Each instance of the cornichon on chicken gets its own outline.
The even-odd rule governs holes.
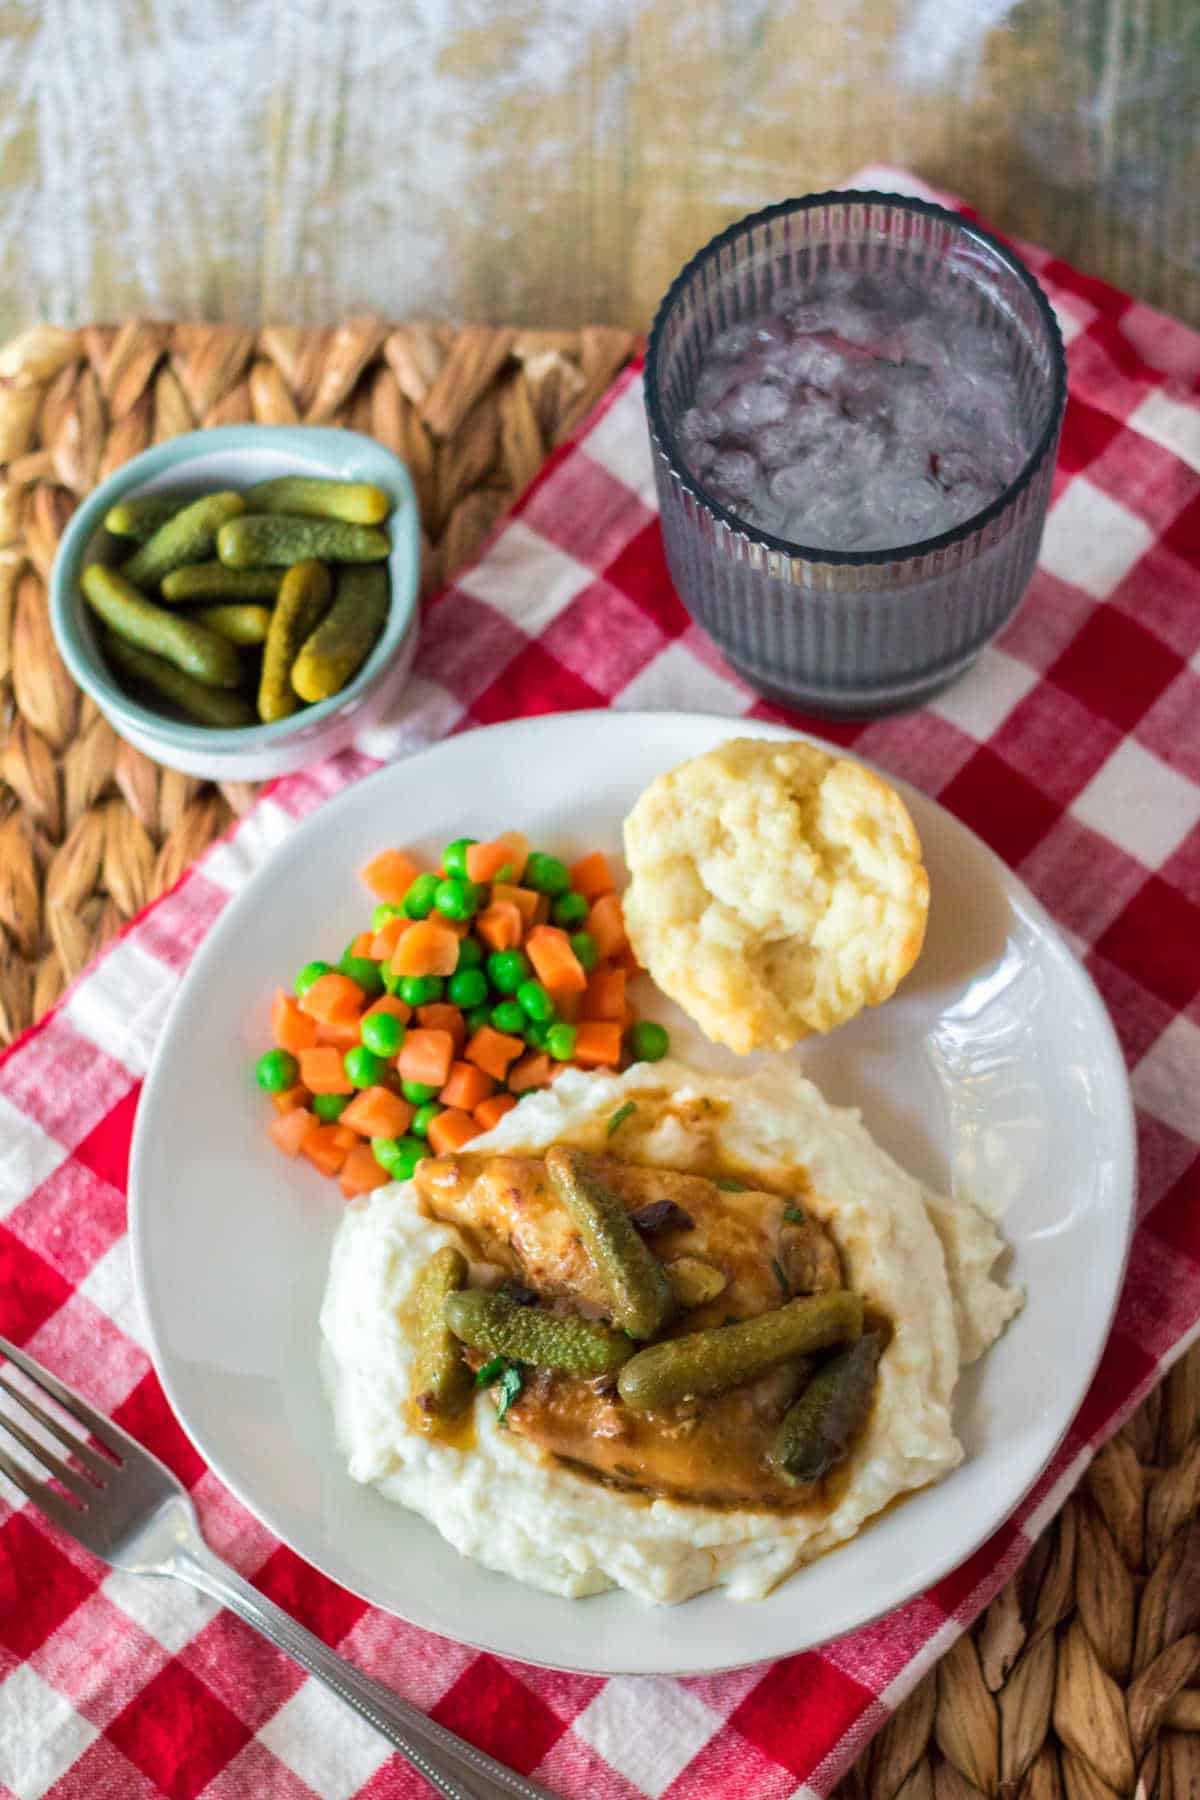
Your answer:
[[[788,1359],[858,1338],[862,1328],[862,1305],[859,1297],[845,1290],[790,1301],[778,1309],[727,1325],[669,1339],[639,1352],[623,1367],[617,1383],[622,1399],[635,1410],[649,1410],[692,1398],[714,1395],[754,1381]]]
[[[104,526],[111,534],[142,543],[146,542],[159,528],[189,504],[189,496],[147,495],[115,503],[105,515]]]
[[[161,657],[140,649],[107,630],[104,636],[105,659],[126,677],[171,703],[195,722],[214,728],[236,728],[254,723],[254,710],[241,695],[198,682]]]
[[[288,569],[272,614],[264,645],[258,704],[259,717],[266,723],[290,717],[299,707],[300,701],[292,686],[291,672],[300,648],[317,626],[328,607],[332,592],[331,576],[323,563],[309,560]]]
[[[285,571],[281,569],[230,569],[218,560],[183,565],[162,578],[160,589],[163,599],[172,602],[239,600],[275,600]]]
[[[871,1403],[882,1346],[879,1336],[869,1332],[822,1367],[788,1411],[778,1429],[769,1452],[769,1460],[778,1475],[791,1485],[818,1481],[846,1456],[854,1437],[866,1419]]]
[[[545,1163],[550,1183],[572,1216],[587,1251],[607,1291],[613,1322],[635,1339],[649,1339],[660,1329],[672,1310],[673,1294],[664,1269],[637,1231],[620,1199],[597,1177],[586,1154],[558,1144],[547,1151]]]
[[[291,672],[292,686],[305,702],[318,702],[340,691],[361,668],[384,628],[389,606],[389,586],[386,571],[375,564],[344,568],[339,574],[334,604],[301,648]]]
[[[245,503],[240,494],[228,490],[204,496],[189,503],[159,527],[121,569],[125,577],[139,587],[155,586],[176,569],[211,557],[218,534],[225,524],[244,512]]]
[[[122,574],[98,563],[89,565],[82,575],[82,589],[87,602],[113,632],[136,647],[158,655],[197,681],[218,688],[237,688],[241,679],[241,665],[234,645],[216,633],[148,601]]]
[[[364,563],[385,561],[391,550],[388,534],[374,527],[332,519],[319,519],[263,513],[231,518],[219,531],[216,542],[219,559],[229,567],[288,566],[314,558],[333,562]]]
[[[246,490],[244,496],[249,511],[286,514],[335,519],[367,525],[376,525],[383,521],[391,509],[392,499],[383,489],[372,484],[346,482],[333,479],[298,476],[284,476],[256,484]]]
[[[418,1274],[413,1291],[413,1310],[416,1328],[416,1350],[412,1370],[412,1394],[418,1409],[430,1416],[451,1417],[463,1411],[473,1396],[474,1385],[471,1373],[464,1362],[461,1343],[444,1322],[443,1307],[448,1297],[465,1287],[468,1271],[467,1259],[453,1246],[447,1245],[436,1251]]]
[[[231,602],[197,608],[194,616],[197,622],[239,646],[253,646],[262,644],[267,636],[272,615],[271,609],[264,605],[250,602]]]
[[[444,1304],[443,1315],[452,1332],[472,1348],[491,1356],[500,1356],[578,1377],[592,1377],[613,1371],[629,1358],[633,1347],[626,1336],[599,1323],[572,1316],[560,1316],[536,1307],[524,1306],[499,1293],[472,1289],[449,1295]]]

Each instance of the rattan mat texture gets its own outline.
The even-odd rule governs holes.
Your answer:
[[[632,333],[601,327],[562,332],[353,320],[328,331],[135,321],[74,331],[37,325],[0,349],[0,1045],[36,1019],[124,921],[165,888],[254,795],[250,785],[204,783],[157,767],[120,739],[71,681],[52,643],[45,586],[59,537],[76,503],[98,480],[151,444],[200,426],[249,422],[341,424],[373,435],[408,462],[422,509],[423,589],[437,585],[465,560],[557,443],[581,420],[638,345]],[[980,1794],[1080,1800],[1200,1796],[1200,1346],[1185,1357],[1096,1462],[1018,1575],[901,1708],[839,1790],[840,1800],[961,1800]]]

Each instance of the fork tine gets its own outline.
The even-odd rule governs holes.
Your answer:
[[[94,1496],[97,1490],[70,1468],[58,1457],[4,1412],[0,1410],[0,1428],[9,1434],[44,1468],[82,1501],[86,1502],[90,1494]]]
[[[113,1463],[95,1454],[78,1436],[67,1429],[34,1401],[32,1397],[18,1389],[0,1373],[0,1389],[7,1393],[45,1430],[51,1434],[73,1454],[96,1479],[100,1485],[115,1472]]]
[[[69,1534],[78,1537],[78,1520],[81,1515],[41,1482],[35,1479],[0,1447],[0,1471],[43,1512]]]
[[[129,1454],[130,1447],[141,1448],[120,1428],[90,1407],[77,1393],[4,1337],[0,1335],[0,1353],[17,1367],[38,1387],[74,1417],[119,1461]]]

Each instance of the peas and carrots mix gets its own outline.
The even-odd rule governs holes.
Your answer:
[[[271,1010],[273,1046],[257,1061],[256,1078],[276,1108],[269,1135],[286,1155],[302,1155],[322,1172],[337,1177],[347,1198],[412,1174],[421,1157],[453,1152],[491,1128],[529,1092],[548,1085],[565,1067],[613,1069],[665,1057],[670,1044],[664,1027],[635,1018],[625,988],[637,965],[625,935],[621,906],[606,856],[596,851],[570,866],[544,851],[531,850],[520,833],[506,833],[486,843],[463,837],[445,846],[438,870],[424,870],[403,850],[383,850],[361,873],[376,901],[369,925],[352,940],[336,963],[314,959],[296,973],[293,994],[278,990]]]

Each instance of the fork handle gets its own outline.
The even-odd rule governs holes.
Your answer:
[[[229,1609],[309,1671],[377,1729],[446,1800],[555,1800],[549,1791],[527,1780],[459,1738],[379,1683],[363,1674],[251,1585],[203,1545],[180,1547],[163,1570],[191,1584]]]

